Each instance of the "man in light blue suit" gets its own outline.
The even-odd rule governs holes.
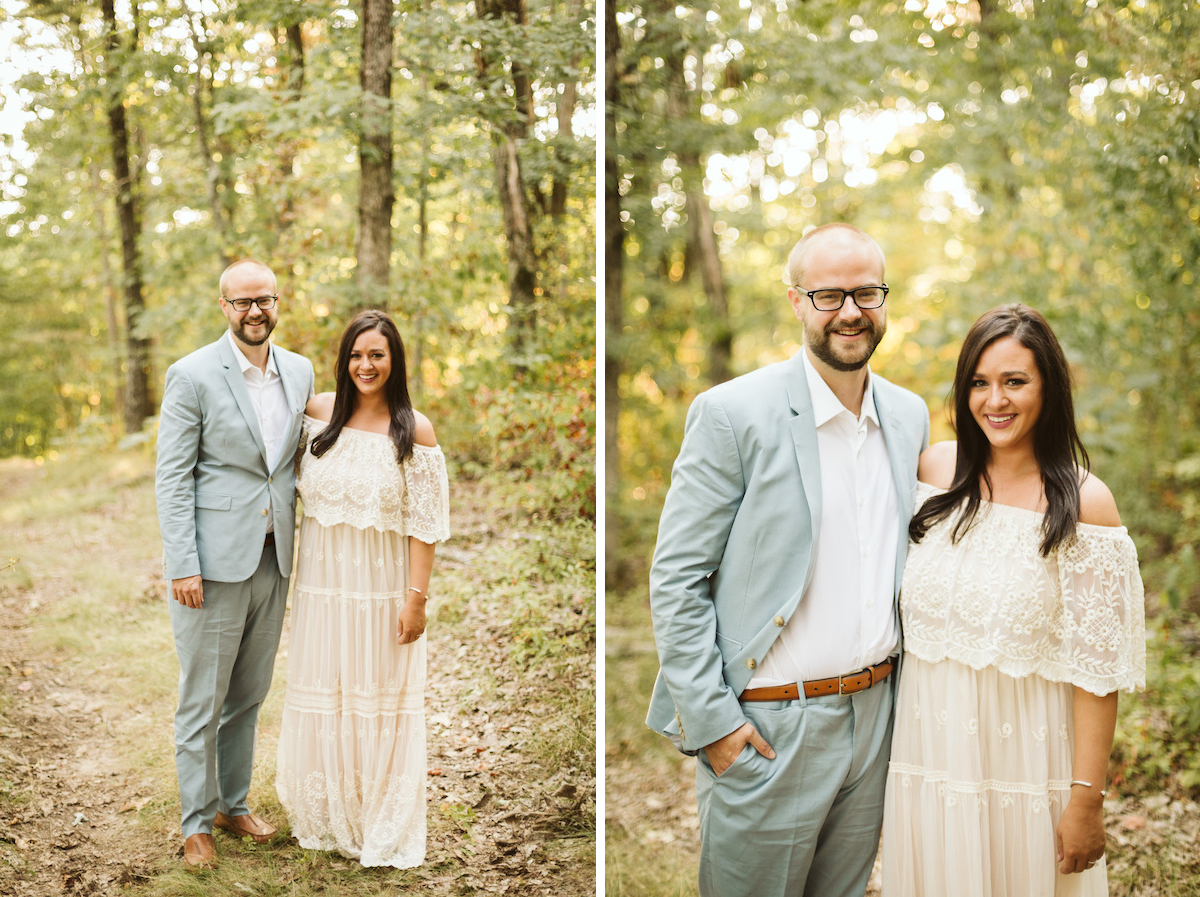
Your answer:
[[[919,453],[928,445],[929,415],[923,400],[872,373],[866,364],[886,331],[884,255],[874,240],[856,227],[833,223],[807,233],[793,249],[788,264],[789,301],[804,330],[804,348],[792,358],[729,381],[699,395],[691,407],[662,515],[650,579],[652,622],[661,665],[647,722],[685,753],[697,755],[697,793],[701,831],[700,892],[705,897],[862,897],[879,843],[899,644],[897,606]]]
[[[221,338],[174,363],[167,372],[159,422],[156,495],[164,553],[164,575],[170,582],[170,615],[181,670],[175,728],[176,762],[180,790],[185,863],[207,869],[216,865],[214,826],[265,844],[277,830],[247,809],[258,710],[269,689],[283,621],[292,562],[295,521],[295,483],[293,459],[301,433],[303,411],[314,390],[314,369],[308,360],[273,345],[269,339],[277,320],[276,277],[268,267],[250,259],[230,265],[221,276],[219,304],[230,326]]]

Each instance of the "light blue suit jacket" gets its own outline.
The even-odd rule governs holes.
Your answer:
[[[726,382],[698,396],[689,410],[683,441],[663,510],[650,577],[650,598],[654,633],[661,665],[646,723],[689,754],[732,732],[746,720],[737,698],[802,600],[811,578],[823,502],[839,500],[837,496],[822,496],[816,428],[802,351],[792,358]],[[929,414],[922,399],[872,373],[875,400],[896,487],[899,512],[894,596],[898,594],[906,553],[919,453],[929,444]]]
[[[295,489],[294,456],[301,432],[303,412],[314,386],[313,366],[307,359],[273,345],[271,349],[278,367],[290,415],[282,453],[273,468],[269,468],[264,440],[233,346],[225,336],[174,363],[167,371],[160,415],[156,472],[156,496],[164,553],[164,575],[169,581],[199,574],[205,579],[220,582],[239,582],[249,579],[259,565],[268,522],[268,507],[272,513],[279,570],[285,578],[291,574],[295,525]]]

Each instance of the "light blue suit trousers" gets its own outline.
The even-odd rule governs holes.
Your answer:
[[[180,666],[179,689],[180,700],[175,719],[175,754],[181,801],[183,836],[211,832],[217,811],[236,817],[249,812],[246,801],[250,786],[258,712],[270,688],[285,612],[289,580],[279,573],[275,546],[264,547],[258,567],[250,579],[230,584],[204,580],[204,607],[197,611],[170,600],[170,614]]]
[[[854,695],[743,704],[743,712],[777,754],[769,760],[749,745],[720,778],[715,776],[703,750],[697,756],[697,794],[701,831],[700,892],[703,897],[761,897],[766,894],[793,897],[862,897],[876,857],[881,831],[884,789],[890,752],[895,685],[899,678],[894,672],[886,681]]]

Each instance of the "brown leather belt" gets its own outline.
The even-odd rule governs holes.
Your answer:
[[[264,548],[267,547],[275,545],[275,535],[273,531],[267,533],[265,537],[264,544]]]
[[[808,698],[835,694],[849,695],[866,690],[887,678],[895,668],[896,657],[894,656],[876,665],[867,667],[857,672],[836,677],[807,681],[803,683],[804,694]],[[791,700],[799,698],[799,683],[790,683],[786,685],[749,688],[743,691],[738,700],[751,702],[760,701]]]

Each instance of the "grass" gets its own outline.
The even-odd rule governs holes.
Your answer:
[[[666,739],[646,727],[645,718],[658,664],[650,633],[648,598],[644,590],[606,594],[606,727],[606,796],[605,897],[694,897],[698,892],[696,877],[698,849],[694,833],[663,812],[678,804],[688,805],[694,801],[689,778],[694,762],[677,753]]]
[[[282,837],[264,848],[217,832],[221,867],[199,876],[185,870],[176,856],[181,839],[170,721],[175,707],[177,667],[160,574],[151,449],[145,446],[121,452],[64,457],[41,468],[19,460],[0,461],[0,554],[20,560],[0,576],[0,588],[16,589],[31,603],[30,650],[47,657],[105,703],[100,713],[112,732],[112,747],[126,770],[136,770],[140,809],[121,817],[152,857],[153,877],[125,890],[150,897],[221,894],[368,897],[410,890],[434,894],[480,894],[489,889],[470,860],[490,845],[492,834],[470,800],[429,797],[429,850],[426,865],[414,870],[367,869],[337,855],[305,850]],[[456,709],[521,717],[518,757],[504,760],[538,772],[513,802],[536,822],[527,835],[556,877],[527,893],[594,894],[595,820],[595,532],[588,524],[531,518],[520,503],[506,503],[506,485],[474,484],[467,524],[435,565],[429,624],[463,633],[456,641],[472,671],[452,696]],[[275,683],[262,710],[250,806],[278,824],[286,818],[273,787],[277,735],[282,707],[284,663],[278,662]],[[0,839],[0,863],[21,858]],[[0,764],[0,809],[10,799]],[[8,723],[0,696],[0,731]],[[532,697],[520,692],[526,683],[537,686]],[[498,538],[508,529],[521,537]]]

